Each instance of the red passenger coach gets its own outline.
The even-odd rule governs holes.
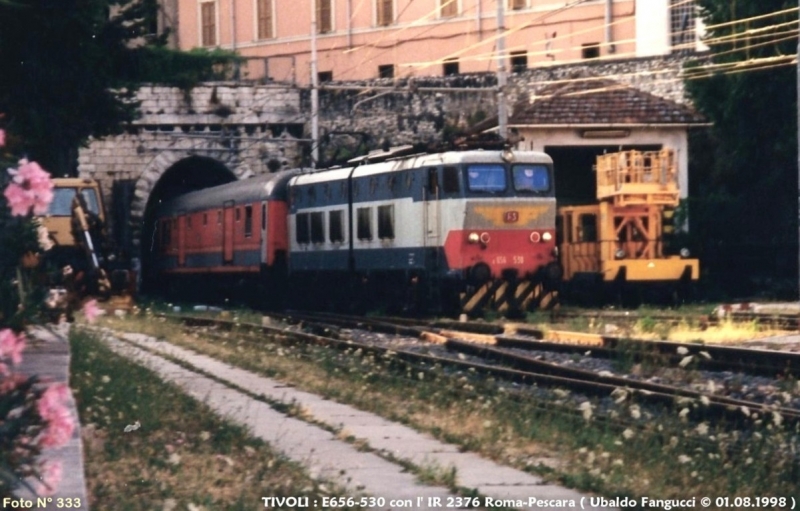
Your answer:
[[[288,243],[286,226],[287,210],[286,184],[299,170],[270,174],[189,193],[166,203],[158,210],[154,238],[154,263],[160,284],[172,294],[188,296],[206,295],[213,289],[231,297],[245,297],[259,303],[278,303],[285,288]]]

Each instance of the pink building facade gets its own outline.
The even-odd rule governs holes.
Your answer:
[[[310,80],[312,37],[312,19],[316,17],[317,70],[322,81],[364,80],[382,77],[430,76],[493,71],[497,70],[497,0],[178,0],[174,23],[178,47],[186,50],[199,47],[232,49],[248,59],[242,70],[242,78],[309,84]],[[669,54],[678,51],[700,50],[699,34],[702,30],[692,0],[504,0],[504,62],[509,71],[595,59],[617,59]]]

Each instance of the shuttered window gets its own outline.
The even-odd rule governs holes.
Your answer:
[[[377,0],[377,24],[380,26],[386,26],[392,24],[394,21],[393,4],[393,0]]]
[[[327,33],[332,31],[332,11],[331,0],[316,0],[317,18],[317,25],[318,33]]]
[[[200,4],[201,6],[201,45],[206,47],[209,46],[214,46],[217,44],[216,37],[216,4],[213,2],[205,2]]]
[[[440,0],[440,17],[450,17],[458,15],[458,0]]]
[[[258,16],[258,39],[268,39],[273,37],[273,23],[272,0],[257,0]]]

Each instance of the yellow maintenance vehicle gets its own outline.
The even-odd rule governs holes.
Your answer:
[[[132,276],[128,267],[129,263],[119,257],[107,234],[107,216],[99,183],[91,179],[71,178],[54,178],[54,197],[46,214],[40,217],[39,221],[47,230],[53,246],[46,254],[46,260],[60,275],[53,279],[52,287],[56,296],[60,296],[58,308],[63,307],[66,299],[74,304],[88,298],[95,298],[104,302],[112,302],[114,308],[126,308],[132,304]]]
[[[559,252],[564,270],[564,291],[569,292],[601,291],[623,300],[634,294],[640,295],[649,290],[668,291],[671,298],[685,298],[699,277],[699,260],[690,257],[689,249],[683,248],[671,255],[665,247],[665,237],[673,227],[675,209],[679,203],[679,184],[675,151],[670,148],[657,151],[625,151],[600,155],[596,161],[597,202],[589,205],[559,206],[558,213]]]

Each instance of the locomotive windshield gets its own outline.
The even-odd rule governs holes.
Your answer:
[[[504,166],[495,164],[480,164],[478,165],[471,165],[467,166],[468,186],[470,191],[491,192],[497,192],[506,190],[506,170]]]
[[[513,184],[516,191],[529,192],[547,192],[550,188],[550,178],[547,166],[539,164],[519,164],[512,167]]]

